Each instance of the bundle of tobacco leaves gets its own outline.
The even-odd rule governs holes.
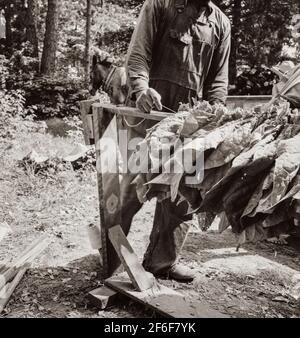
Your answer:
[[[138,196],[143,201],[156,197],[160,199],[170,198],[174,201],[180,196],[182,201],[188,201],[191,212],[211,212],[223,215],[237,235],[239,245],[247,241],[256,241],[285,232],[292,232],[298,229],[300,218],[300,110],[290,108],[290,104],[282,99],[277,99],[270,107],[263,106],[248,110],[238,109],[231,110],[221,105],[212,106],[206,102],[196,102],[192,108],[187,105],[181,106],[178,113],[162,121],[149,130],[140,150],[148,146],[148,156],[137,151],[135,156],[147,161],[149,171],[147,174],[141,173],[136,178]],[[167,152],[170,156],[161,156]],[[188,160],[184,161],[185,156]]]

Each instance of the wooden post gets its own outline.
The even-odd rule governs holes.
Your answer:
[[[87,145],[91,145],[95,143],[94,137],[93,122],[93,117],[91,109],[92,109],[92,105],[97,101],[94,99],[90,100],[82,101],[78,104],[80,104],[81,117],[83,126],[83,132],[86,146]]]
[[[120,261],[117,254],[109,240],[108,235],[108,230],[113,227],[121,223],[120,185],[118,172],[114,173],[105,173],[102,168],[100,146],[100,141],[104,134],[111,120],[111,115],[105,113],[103,108],[98,106],[93,106],[94,129],[96,146],[97,166],[97,171],[99,195],[99,202],[101,226],[102,247],[100,251],[102,258],[102,278],[106,278],[112,275],[120,264]],[[118,163],[116,163],[116,168],[118,168]],[[108,260],[108,255],[109,257],[109,263]]]

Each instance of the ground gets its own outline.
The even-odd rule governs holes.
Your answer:
[[[22,280],[2,315],[8,317],[154,317],[155,313],[125,299],[119,304],[104,311],[100,311],[88,302],[87,293],[101,285],[100,266],[98,252],[91,249],[87,234],[87,226],[92,223],[100,223],[99,216],[96,173],[92,171],[75,172],[70,170],[63,170],[58,174],[41,177],[34,174],[30,168],[25,169],[18,166],[18,161],[33,149],[39,152],[48,154],[65,155],[71,152],[75,142],[71,139],[39,134],[26,134],[12,141],[0,141],[0,223],[6,222],[14,231],[0,243],[0,261],[14,258],[24,250],[32,241],[46,233],[52,240],[50,246],[42,253]],[[198,274],[194,283],[184,284],[161,279],[162,283],[183,293],[188,297],[192,297],[209,303],[211,307],[233,317],[300,317],[300,305],[291,295],[294,280],[300,273],[300,248],[266,243],[245,246],[237,253],[235,239],[230,230],[222,234],[218,233],[215,227],[206,233],[200,231],[194,225],[181,255],[181,261],[195,270]],[[129,239],[140,259],[147,244],[153,216],[155,201],[151,201],[145,205],[135,219]]]

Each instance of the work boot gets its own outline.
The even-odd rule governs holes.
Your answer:
[[[181,282],[191,282],[193,281],[195,277],[195,273],[188,267],[178,263],[176,263],[166,272],[162,274],[163,273],[159,273],[155,274],[155,277],[159,277],[166,278],[174,280]]]

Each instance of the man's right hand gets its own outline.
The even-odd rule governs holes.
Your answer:
[[[158,110],[162,110],[161,96],[158,92],[151,88],[148,89],[143,91],[139,93],[137,99],[136,103],[136,107],[140,110],[145,113],[150,113],[151,111],[154,107]]]

